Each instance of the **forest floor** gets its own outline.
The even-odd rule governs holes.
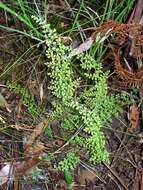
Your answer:
[[[0,190],[7,190],[93,190],[143,190],[143,85],[143,5],[142,0],[135,1],[129,0],[125,1],[112,0],[92,1],[80,0],[76,1],[72,0],[28,1],[16,0],[15,2],[9,1],[1,1],[0,4]],[[53,108],[52,102],[55,98],[48,87],[51,81],[49,71],[46,66],[47,59],[45,54],[46,46],[43,42],[41,34],[33,24],[34,21],[29,19],[31,15],[46,15],[47,20],[58,32],[62,37],[63,43],[72,47],[74,56],[84,52],[89,52],[94,55],[95,59],[99,58],[104,72],[108,72],[107,84],[108,88],[108,94],[117,94],[123,91],[130,98],[120,106],[122,110],[117,116],[113,116],[110,120],[106,122],[102,129],[106,141],[105,146],[109,155],[109,161],[102,161],[96,164],[91,162],[88,154],[85,149],[72,143],[74,137],[79,128],[73,132],[60,128],[61,122],[67,113],[63,114],[62,118],[50,118],[49,116]],[[57,169],[55,165],[66,156],[63,154],[69,150],[79,151],[80,160],[74,169],[70,173],[66,173]],[[79,86],[84,86],[88,84],[80,70],[73,58],[72,63],[75,72],[73,75],[78,78],[79,85],[74,96],[78,97],[81,92]],[[96,46],[98,34],[103,35],[101,40],[105,41],[98,47]],[[87,137],[87,133],[81,132],[82,137]],[[114,106],[108,109],[114,110]],[[76,76],[81,74],[81,78]]]

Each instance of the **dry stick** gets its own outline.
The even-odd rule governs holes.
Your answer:
[[[139,174],[139,170],[138,172],[139,168],[135,168],[135,173],[133,177],[132,178],[133,185],[132,190],[134,190],[141,189],[139,187],[140,185],[139,180],[140,182]],[[137,161],[137,156],[135,156],[135,161]]]
[[[126,150],[127,150],[130,157],[132,159],[132,158],[127,148],[127,147],[128,146],[124,144],[126,136],[127,131],[128,133],[128,127],[127,129],[124,136],[123,137],[123,138],[120,145],[119,146],[117,151],[112,161],[111,166],[113,165],[113,161],[114,163],[117,159],[117,156],[119,151],[122,145]],[[136,163],[130,162],[135,169],[137,170],[139,168],[134,164]],[[120,138],[116,136],[118,139]],[[127,144],[129,142],[125,143]],[[132,161],[133,161],[134,160],[132,160]],[[117,177],[117,179],[118,179],[118,178]],[[123,181],[122,182],[123,184]]]
[[[119,150],[122,145],[123,147],[128,154],[130,158],[130,160],[128,160],[131,165],[135,168],[137,169],[137,166],[135,162],[132,157],[132,156],[127,147],[128,146],[124,144],[122,139],[122,142],[121,139],[119,137],[119,135],[118,137],[115,133],[115,135],[118,139],[120,142],[120,144],[116,153],[115,154],[115,155],[112,160],[111,167],[113,165],[113,161],[114,162],[118,159],[117,156],[119,154]],[[126,132],[126,134],[127,134],[127,133]],[[122,149],[122,151],[123,151],[123,150]]]
[[[105,180],[96,173],[98,173],[95,169],[95,168],[87,164],[81,160],[80,161],[80,165],[85,168],[85,169],[90,171],[90,172],[94,174],[92,175],[96,175],[96,176],[99,180],[105,184],[106,184]]]
[[[126,137],[126,133],[128,132],[128,128],[127,127],[122,137],[121,143],[120,144],[118,148],[116,153],[115,154],[115,155],[111,162],[111,165],[114,163],[112,162],[116,162],[114,161],[118,159],[117,158],[119,151],[122,146],[126,146],[124,144]]]
[[[113,169],[108,165],[104,163],[105,166],[110,170],[114,177],[116,177],[116,178],[124,188],[126,190],[128,190],[127,186],[125,185],[123,181],[118,175],[114,170],[113,172]],[[118,153],[121,147],[122,146],[126,146],[124,144],[126,137],[126,133],[128,132],[128,128],[126,128],[126,130],[122,138],[122,140],[118,148],[117,152],[114,157],[112,161],[111,162],[111,166],[113,163],[117,158]]]
[[[115,178],[116,176],[116,178],[124,188],[126,190],[128,190],[127,186],[125,185],[123,181],[119,176],[110,166],[105,163],[104,164],[112,174]]]

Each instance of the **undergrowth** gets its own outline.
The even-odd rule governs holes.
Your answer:
[[[43,20],[34,16],[32,17],[39,26],[43,37],[43,41],[46,46],[46,54],[47,60],[45,64],[48,70],[47,75],[51,78],[49,89],[52,93],[53,97],[52,106],[52,111],[51,115],[55,118],[59,119],[61,124],[58,126],[62,132],[61,136],[64,140],[67,146],[71,146],[69,151],[65,150],[63,153],[64,157],[63,160],[60,160],[56,168],[63,171],[66,176],[74,169],[79,162],[81,154],[81,149],[87,152],[85,158],[94,164],[109,161],[109,154],[106,148],[106,142],[102,128],[115,116],[121,111],[120,101],[123,101],[124,95],[113,95],[108,92],[107,80],[108,78],[108,72],[103,72],[103,70],[100,58],[94,56],[88,52],[82,53],[73,57],[69,56],[72,52],[71,48],[65,45],[62,41],[63,38],[44,20]],[[21,96],[23,104],[27,107],[28,111],[33,118],[39,116],[46,118],[42,114],[42,108],[38,106],[33,97],[26,88],[12,82],[8,82],[7,87],[13,92]],[[51,127],[50,130],[44,132],[48,137],[52,138],[53,135]],[[53,154],[55,158],[57,150]],[[80,73],[76,71],[80,69]],[[65,147],[61,147],[62,150]]]
[[[42,18],[40,10],[38,13],[33,9],[29,7],[27,1],[16,1],[15,8],[11,7],[6,3],[0,3],[0,8],[12,15],[20,21],[24,23],[27,28],[23,32],[18,29],[14,29],[0,25],[1,28],[4,29],[21,34],[38,42],[37,48],[45,48],[46,61],[45,66],[47,71],[46,76],[50,82],[47,90],[51,92],[52,96],[52,111],[48,112],[49,116],[60,121],[59,128],[61,132],[58,136],[64,141],[64,145],[58,148],[54,148],[48,152],[48,156],[45,156],[47,160],[56,160],[56,169],[63,172],[65,178],[68,183],[72,183],[71,174],[74,169],[79,163],[81,158],[94,164],[105,162],[109,162],[109,153],[106,147],[106,140],[103,129],[106,124],[111,121],[113,117],[118,115],[118,113],[122,111],[121,106],[123,102],[128,102],[128,97],[124,94],[113,94],[109,91],[107,83],[109,73],[102,70],[101,58],[107,49],[104,46],[104,42],[107,38],[107,36],[101,36],[98,34],[95,42],[89,50],[84,53],[72,56],[72,48],[64,44],[64,37],[57,33],[56,29],[52,28],[50,24]],[[101,16],[99,4],[98,6],[97,12],[91,12],[92,9],[88,10],[88,1],[82,1],[78,12],[73,12],[73,22],[64,34],[68,34],[78,29],[81,30],[83,26],[88,26],[92,23],[95,27],[100,23],[104,23],[104,20],[111,19],[120,21],[124,20],[125,15],[133,4],[133,1],[129,0],[119,3],[118,7],[115,0],[111,3],[108,1],[104,2],[104,8],[103,15]],[[29,92],[26,87],[9,81],[6,86],[13,92],[20,95],[23,104],[33,119],[40,116],[40,119],[45,119],[43,112],[43,108],[39,107],[33,96]],[[49,126],[45,128],[44,134],[49,140],[54,140],[54,130]],[[33,177],[37,179],[40,172],[35,170]],[[87,39],[83,32],[79,32],[82,40]],[[126,8],[120,11],[122,6],[127,3]],[[80,13],[82,13],[83,18],[80,24]],[[31,9],[33,15],[39,15],[38,17],[34,16],[31,17]],[[45,160],[44,155],[41,159]],[[16,11],[20,9],[19,13]],[[97,18],[94,18],[95,14]]]
[[[38,116],[39,115],[40,115],[43,110],[43,108],[38,106],[35,101],[34,98],[28,91],[25,87],[23,87],[19,84],[18,84],[8,81],[7,83],[7,87],[13,92],[19,95],[20,95],[21,99],[22,97],[22,102],[24,106],[28,109],[29,114],[34,117]]]

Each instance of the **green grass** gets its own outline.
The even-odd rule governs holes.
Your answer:
[[[8,3],[4,3],[0,2],[0,9],[4,10],[8,15],[7,16],[8,18],[11,14],[15,20],[19,20],[22,24],[23,23],[28,30],[29,31],[22,31],[18,29],[13,29],[7,26],[0,25],[1,30],[2,29],[6,29],[7,31],[14,32],[24,35],[33,39],[37,40],[41,42],[41,37],[42,39],[41,33],[39,33],[36,27],[35,27],[31,18],[31,15],[37,15],[37,12],[35,12],[34,8],[32,8],[29,6],[27,1],[18,0],[14,2],[14,6],[10,4],[10,6]]]

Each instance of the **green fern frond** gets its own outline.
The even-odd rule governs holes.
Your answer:
[[[108,94],[108,90],[107,83],[108,73],[103,72],[101,63],[98,58],[96,61],[91,55],[87,53],[81,54],[75,57],[78,63],[80,62],[80,67],[82,75],[86,81],[88,87],[83,88],[81,92],[77,93],[76,92],[78,81],[78,76],[76,80],[73,77],[74,70],[72,66],[72,60],[69,55],[71,51],[71,49],[63,44],[60,35],[58,35],[55,29],[52,29],[50,25],[38,18],[34,18],[41,28],[43,35],[44,33],[45,38],[47,62],[46,65],[50,71],[51,83],[50,88],[53,94],[59,100],[54,102],[54,107],[56,111],[62,115],[63,113],[63,123],[61,124],[61,128],[65,128],[68,130],[76,133],[81,123],[84,124],[80,135],[82,136],[83,148],[86,148],[89,153],[90,160],[94,163],[108,160],[108,153],[105,147],[105,138],[101,130],[104,125],[115,115],[120,111],[120,107],[117,103],[117,97],[112,96]],[[63,170],[63,165],[62,163],[67,164],[68,162],[67,160],[70,155],[67,155],[67,157],[60,165],[62,166],[59,168]],[[76,114],[76,124],[78,125],[73,125],[75,116]],[[71,138],[71,142],[74,141],[75,137]],[[86,132],[86,137],[81,135]],[[78,138],[76,142],[80,142],[80,138]]]

